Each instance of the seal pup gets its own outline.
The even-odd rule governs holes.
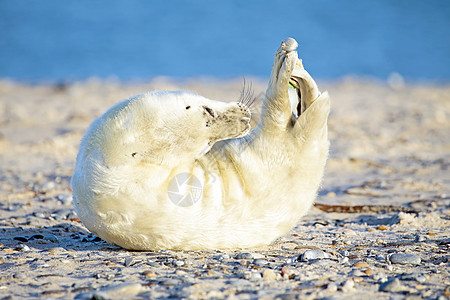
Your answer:
[[[295,51],[298,45],[293,38],[283,41],[276,53],[270,79],[262,106],[261,119],[250,135],[250,110],[242,103],[224,103],[186,92],[156,91],[134,97],[117,104],[93,122],[82,139],[72,180],[72,186],[75,209],[80,219],[89,230],[106,241],[127,249],[144,250],[176,249],[181,250],[248,248],[266,245],[290,230],[312,205],[321,182],[328,154],[327,122],[330,106],[328,92],[320,93],[315,82],[304,68]],[[292,98],[289,93],[290,85],[297,91]]]

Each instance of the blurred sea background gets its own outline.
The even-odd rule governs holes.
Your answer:
[[[394,75],[408,81],[447,83],[450,79],[450,0],[316,0],[264,1],[248,0],[213,1],[200,0],[148,1],[134,0],[122,1],[84,0],[70,1],[0,0],[0,78],[33,83],[53,83],[83,80],[93,77],[126,81],[140,81],[162,76],[176,78],[211,77],[222,79],[250,76],[268,78],[275,50],[283,39],[290,36],[300,42],[299,53],[311,75],[327,80],[351,76],[385,80]]]

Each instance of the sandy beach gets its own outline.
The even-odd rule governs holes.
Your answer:
[[[87,231],[74,212],[70,184],[80,140],[91,122],[118,101],[154,89],[189,90],[214,100],[233,101],[238,100],[242,85],[242,79],[231,80],[195,79],[179,82],[166,78],[158,78],[149,82],[125,83],[93,79],[83,82],[54,85],[29,85],[0,79],[0,299],[44,298],[53,299],[307,299],[450,299],[450,293],[450,85],[404,83],[399,78],[386,82],[350,78],[328,82],[318,82],[321,90],[328,90],[332,99],[332,112],[329,119],[330,155],[322,187],[314,207],[290,233],[262,249],[236,249],[228,251],[179,251],[133,252],[108,244]],[[261,79],[245,78],[252,84],[255,95],[263,95],[267,83]],[[257,122],[260,103],[255,103],[253,121]]]

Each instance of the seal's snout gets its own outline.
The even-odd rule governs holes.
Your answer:
[[[298,46],[298,44],[296,40],[292,38],[288,38],[282,42],[281,46],[284,51],[289,52],[296,50]]]

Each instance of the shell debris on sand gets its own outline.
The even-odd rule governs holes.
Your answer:
[[[131,95],[158,88],[193,90],[207,97],[220,100],[238,99],[242,80],[216,81],[191,80],[183,82],[158,79],[145,84],[92,81],[70,84],[63,90],[47,85],[29,85],[7,81],[0,82],[0,299],[51,298],[127,298],[158,299],[175,298],[208,299],[244,298],[249,299],[401,299],[445,299],[450,297],[449,265],[450,235],[450,188],[448,179],[450,118],[445,118],[445,112],[450,111],[450,85],[413,85],[406,83],[403,87],[394,89],[383,83],[350,79],[319,84],[334,95],[329,127],[332,150],[318,203],[327,204],[327,212],[314,208],[298,224],[296,228],[269,246],[258,249],[236,249],[232,251],[175,251],[133,252],[108,244],[86,230],[73,211],[70,184],[77,148],[82,135],[91,121],[112,104]],[[329,257],[321,259],[298,260],[305,253],[326,253]],[[256,94],[265,90],[266,81],[252,80]]]

